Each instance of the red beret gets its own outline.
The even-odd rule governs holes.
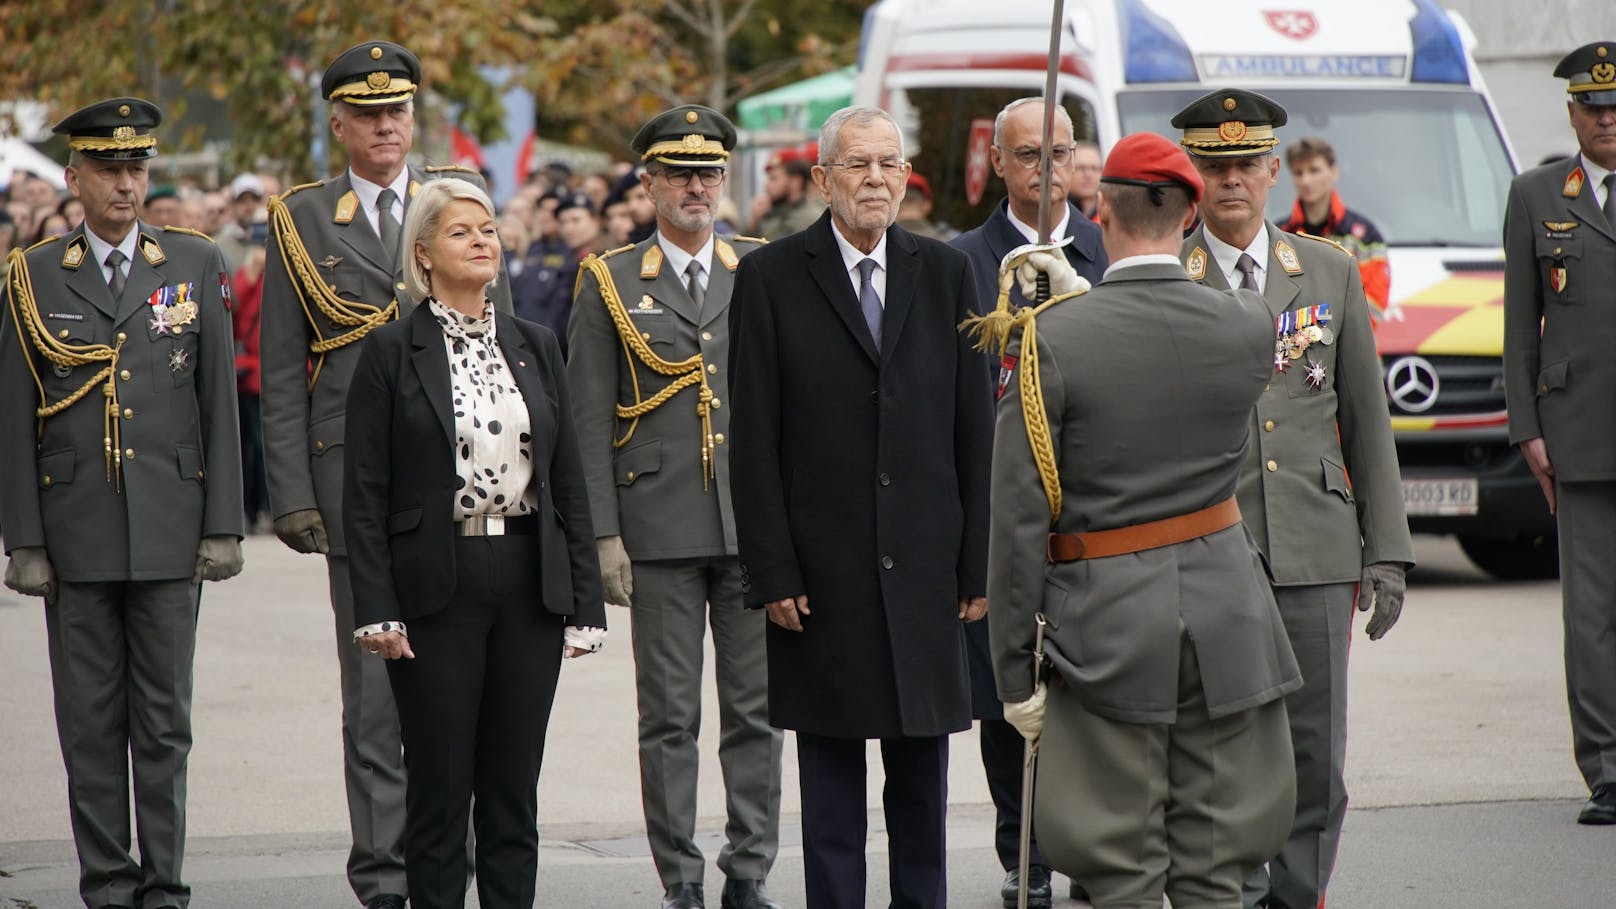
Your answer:
[[[1107,182],[1140,185],[1154,188],[1177,184],[1189,191],[1192,205],[1198,204],[1203,194],[1203,181],[1180,145],[1154,133],[1140,132],[1127,135],[1114,145],[1104,163],[1101,180]]]
[[[933,194],[928,180],[918,172],[911,171],[906,184],[907,188],[918,191],[921,194],[930,202],[933,198]]]
[[[775,151],[769,160],[769,166],[783,165],[791,161],[800,159],[801,155],[799,149],[787,147]]]

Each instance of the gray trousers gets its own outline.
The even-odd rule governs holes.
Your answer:
[[[182,883],[188,753],[191,746],[191,712],[199,585],[188,579],[142,582],[62,582],[45,612],[57,727],[67,778],[71,822],[80,868],[79,892],[86,906],[188,906],[191,888]],[[133,773],[134,823],[140,859],[130,852],[130,805],[131,769]]]
[[[1616,558],[1616,483],[1561,483],[1556,484],[1563,609],[1565,672],[1575,760],[1588,786],[1616,785]]]
[[[725,787],[727,815],[726,838],[716,862],[727,877],[742,880],[764,880],[777,854],[783,735],[767,723],[766,613],[743,608],[737,557],[635,561],[631,616],[639,715],[638,734],[643,807],[653,859],[664,887],[705,880],[704,858],[694,839],[704,641],[709,624],[713,635],[720,720],[719,756]]]
[[[351,888],[362,903],[385,893],[407,895],[403,843],[406,815],[405,776],[398,718],[385,660],[367,653],[352,642],[355,625],[347,557],[331,555],[327,559],[340,676],[344,770],[352,842],[347,863],[347,875]]]
[[[1086,710],[1077,692],[1057,680],[1049,684],[1034,803],[1034,822],[1044,857],[1052,867],[1084,883],[1095,909],[1160,909],[1164,893],[1176,909],[1238,909],[1244,876],[1279,848],[1289,829],[1295,802],[1293,764],[1284,701],[1278,700],[1214,720],[1208,715],[1195,650],[1186,633],[1181,639],[1177,720],[1171,724],[1132,724],[1109,719]]]
[[[1295,820],[1283,848],[1269,861],[1267,869],[1257,868],[1246,881],[1244,902],[1248,909],[1264,902],[1269,909],[1316,909],[1325,893],[1336,858],[1348,800],[1344,777],[1347,722],[1347,662],[1356,584],[1272,588],[1305,685],[1285,698],[1295,758],[1296,794]]]

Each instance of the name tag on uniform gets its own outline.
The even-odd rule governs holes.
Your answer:
[[[61,320],[78,322],[82,322],[85,318],[83,314],[77,313],[65,313],[51,312],[47,314],[47,318],[55,320]]]
[[[635,308],[628,311],[633,315],[662,315],[664,311],[662,307],[656,305],[656,301],[648,294],[644,294]]]

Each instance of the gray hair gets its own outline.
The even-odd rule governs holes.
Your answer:
[[[418,300],[426,298],[431,292],[429,271],[423,267],[414,252],[417,245],[426,245],[426,240],[438,232],[444,209],[455,200],[467,200],[476,202],[486,211],[491,219],[495,217],[495,209],[489,197],[481,188],[466,180],[455,178],[442,178],[424,183],[410,201],[402,228],[401,251],[406,289]]]
[[[899,156],[904,157],[902,129],[888,112],[872,106],[849,106],[836,111],[828,117],[820,128],[818,140],[818,164],[826,164],[834,160],[833,156],[840,153],[839,140],[842,127],[846,125],[864,126],[880,121],[890,123],[898,136]]]
[[[1003,148],[1002,143],[1004,127],[1010,113],[1019,108],[1034,103],[1043,104],[1044,98],[1037,96],[1031,96],[1015,100],[1006,105],[997,115],[994,122],[992,141],[994,145]],[[1055,109],[1059,118],[1067,127],[1070,135],[1076,136],[1075,126],[1069,112],[1061,104],[1056,104]]]

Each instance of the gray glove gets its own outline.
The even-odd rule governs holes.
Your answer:
[[[1003,704],[1004,719],[1018,731],[1035,749],[1041,738],[1046,704],[1047,690],[1045,683],[1040,681],[1037,685],[1033,695],[1025,701]]]
[[[1369,640],[1378,640],[1398,621],[1403,604],[1406,586],[1406,568],[1401,562],[1376,562],[1365,567],[1360,583],[1356,605],[1359,612],[1369,611],[1373,604],[1374,610],[1365,628]]]
[[[199,545],[194,576],[194,581],[223,581],[235,576],[241,572],[244,561],[239,538],[229,535],[204,536]]]
[[[632,566],[620,536],[609,536],[597,539],[597,549],[606,601],[615,605],[630,606],[633,587]]]
[[[288,513],[276,518],[273,523],[274,534],[287,546],[299,553],[328,553],[327,534],[318,509],[303,509]]]
[[[5,586],[25,596],[41,596],[49,600],[54,599],[56,585],[53,569],[43,546],[13,549],[4,576]]]

